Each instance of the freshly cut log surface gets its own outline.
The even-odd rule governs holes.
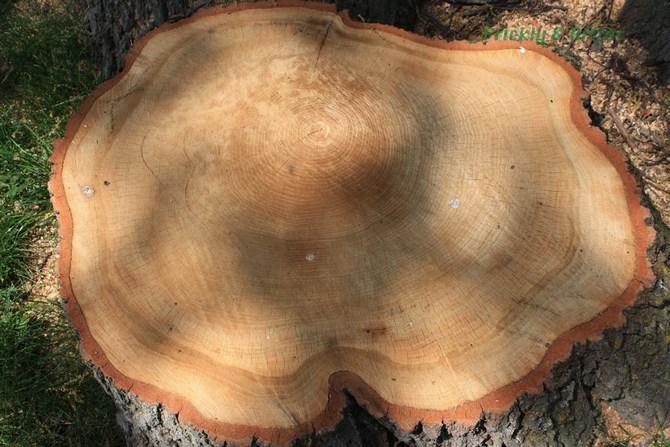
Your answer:
[[[149,402],[162,402],[181,418],[225,440],[257,435],[266,440],[288,440],[306,431],[330,427],[338,420],[345,389],[374,414],[386,414],[403,427],[448,420],[472,421],[483,411],[505,411],[522,392],[538,390],[554,364],[567,355],[573,345],[622,322],[621,312],[651,279],[645,251],[653,236],[623,156],[590,127],[581,106],[579,76],[567,63],[543,48],[507,43],[480,45],[436,43],[389,27],[355,24],[319,5],[206,10],[187,20],[155,30],[134,49],[125,72],[102,86],[83,106],[54,155],[55,172],[51,186],[61,225],[61,279],[70,317],[81,334],[86,355],[118,384]]]

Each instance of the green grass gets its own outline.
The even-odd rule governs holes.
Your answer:
[[[33,295],[33,285],[39,278],[41,261],[49,252],[35,243],[39,240],[55,241],[55,217],[50,204],[47,184],[51,169],[48,159],[53,141],[63,135],[65,123],[98,81],[90,59],[83,17],[84,9],[75,0],[59,1],[30,0],[18,2],[0,0],[0,446],[113,446],[122,444],[116,425],[113,404],[95,381],[79,355],[77,336],[68,324],[58,303]]]
[[[114,440],[120,440],[115,431],[113,407],[79,359],[76,349],[73,349],[74,335],[68,327],[60,322],[61,311],[57,304],[47,303],[21,307],[5,303],[3,315],[0,320],[0,397],[0,446],[91,446],[114,445]],[[46,315],[51,318],[35,318],[33,314]]]
[[[661,425],[660,420],[654,433],[646,433],[644,437],[649,447],[670,447],[670,439],[663,432],[668,428]],[[636,436],[628,431],[624,427],[619,427],[625,435],[620,439],[611,440],[605,447],[632,447],[640,444],[636,440],[640,440],[640,436]]]

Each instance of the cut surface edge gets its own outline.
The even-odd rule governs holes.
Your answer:
[[[604,330],[624,324],[623,309],[632,305],[641,291],[655,279],[647,257],[647,249],[654,242],[655,230],[645,222],[651,215],[641,204],[638,184],[628,169],[625,154],[606,143],[603,132],[590,125],[581,101],[584,94],[579,73],[569,63],[545,48],[534,45],[525,45],[526,49],[541,54],[560,65],[570,75],[574,86],[571,98],[571,113],[574,123],[593,145],[599,149],[616,169],[624,184],[629,211],[634,229],[637,264],[634,279],[620,298],[595,318],[574,328],[561,336],[553,343],[538,367],[523,378],[479,399],[445,411],[436,411],[397,406],[385,401],[357,375],[345,371],[333,373],[330,380],[329,402],[323,412],[317,419],[289,430],[270,427],[244,426],[221,423],[204,418],[192,405],[180,396],[128,378],[119,372],[109,361],[89,331],[86,320],[73,293],[69,275],[70,269],[73,224],[60,176],[66,152],[84,117],[95,101],[118,82],[127,73],[146,42],[159,33],[208,15],[233,13],[240,10],[276,7],[269,3],[250,3],[224,9],[214,8],[201,11],[184,21],[166,25],[149,33],[129,53],[124,71],[98,88],[84,103],[68,124],[65,138],[56,144],[52,158],[54,169],[49,186],[54,207],[58,214],[60,241],[59,277],[70,320],[81,336],[84,354],[121,388],[129,390],[149,403],[164,404],[172,413],[179,413],[181,418],[223,440],[245,441],[254,436],[277,445],[283,445],[302,435],[315,431],[332,429],[341,418],[340,412],[346,403],[343,394],[345,389],[362,405],[379,418],[386,414],[403,429],[410,430],[420,422],[427,424],[439,424],[446,420],[453,420],[468,425],[476,424],[483,412],[506,412],[522,393],[537,393],[555,365],[569,356],[573,345],[602,336]],[[354,23],[346,14],[339,13],[347,26],[387,33],[422,44],[448,50],[492,51],[519,47],[512,42],[498,42],[486,45],[461,42],[450,43],[433,41],[387,25]],[[333,8],[319,3],[286,2],[276,5],[282,7],[295,7],[331,12]]]

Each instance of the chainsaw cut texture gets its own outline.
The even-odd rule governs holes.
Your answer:
[[[502,43],[493,46],[434,43],[388,27],[356,25],[319,5],[209,10],[151,33],[134,51],[124,73],[101,87],[85,104],[54,154],[55,173],[51,186],[61,225],[61,279],[71,318],[82,336],[85,352],[116,384],[150,402],[162,402],[184,419],[222,439],[260,438],[280,443],[306,432],[334,426],[346,390],[375,415],[387,414],[402,427],[452,420],[475,421],[481,411],[505,411],[522,392],[536,390],[557,361],[566,356],[573,344],[621,322],[621,312],[651,278],[645,251],[652,237],[622,155],[606,145],[601,134],[589,128],[580,104],[579,74],[547,50]]]

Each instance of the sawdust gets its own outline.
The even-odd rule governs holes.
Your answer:
[[[60,305],[60,295],[58,273],[58,242],[57,227],[55,221],[51,224],[41,227],[33,236],[33,242],[30,248],[32,256],[29,264],[30,270],[30,279],[24,283],[23,287],[29,300],[28,304],[29,314],[36,318],[49,323],[53,326],[63,325],[63,314]]]
[[[606,437],[596,440],[594,447],[610,447],[612,440],[616,440],[630,447],[644,447],[651,446],[654,441],[665,438],[670,440],[670,427],[663,430],[660,428],[654,432],[642,429],[627,422],[619,415],[617,411],[606,402],[602,401],[600,404],[605,424]]]

